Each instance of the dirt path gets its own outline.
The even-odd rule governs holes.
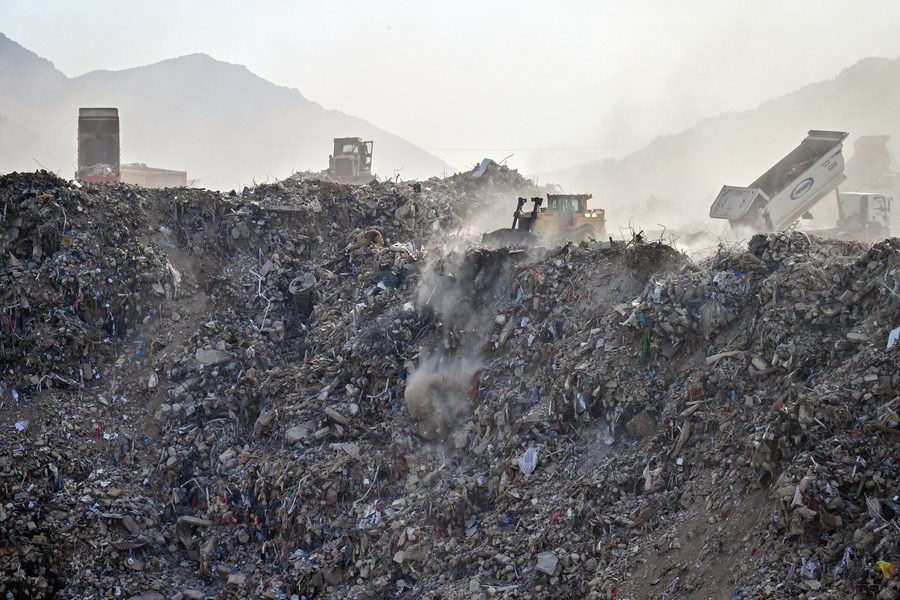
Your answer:
[[[642,551],[647,547],[645,559],[621,587],[619,598],[648,598],[722,600],[731,600],[741,590],[733,584],[736,575],[757,569],[771,558],[762,556],[756,549],[763,546],[761,537],[769,535],[764,523],[768,514],[769,502],[764,492],[758,491],[745,494],[735,490],[721,489],[711,486],[716,492],[707,497],[693,498],[688,518],[678,523],[649,532],[642,542]]]

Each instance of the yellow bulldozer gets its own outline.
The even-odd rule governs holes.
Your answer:
[[[329,167],[326,173],[328,179],[342,183],[368,183],[374,178],[372,172],[372,158],[373,142],[363,140],[363,138],[334,138],[334,152],[329,157]]]
[[[539,197],[532,198],[533,206],[531,210],[522,211],[528,200],[520,197],[513,218],[512,227],[485,233],[482,237],[482,243],[496,247],[515,246],[530,246],[543,243],[554,244],[566,241],[579,241],[590,238],[602,240],[606,237],[605,222],[605,211],[601,209],[588,209],[587,201],[592,198],[592,194],[548,194],[545,207],[543,198]]]

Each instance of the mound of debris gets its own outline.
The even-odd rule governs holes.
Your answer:
[[[461,242],[460,229],[491,202],[512,203],[532,183],[491,162],[482,171],[433,180],[349,186],[298,178],[229,194],[192,189],[147,190],[121,184],[83,187],[42,172],[0,177],[2,312],[0,408],[0,593],[9,598],[648,598],[896,598],[900,542],[898,368],[900,239],[865,247],[793,233],[754,237],[746,247],[696,262],[663,243],[570,244],[554,249],[491,249]]]

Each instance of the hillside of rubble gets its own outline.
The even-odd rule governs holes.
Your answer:
[[[486,175],[352,186],[298,178],[231,192],[70,183],[44,171],[0,176],[2,297],[0,316],[0,595],[6,598],[278,598],[587,598],[604,599],[897,598],[900,555],[900,500],[896,483],[900,462],[900,239],[888,239],[870,247],[794,233],[755,236],[740,247],[721,246],[703,259],[640,237],[528,249],[490,248],[479,243],[482,224],[542,189],[508,168],[492,164]]]

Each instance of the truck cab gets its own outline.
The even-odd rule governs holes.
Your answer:
[[[889,236],[892,198],[878,193],[854,192],[839,192],[838,197],[839,216],[837,224],[839,228],[844,228],[852,230],[863,230],[868,229],[875,233],[880,231]]]

